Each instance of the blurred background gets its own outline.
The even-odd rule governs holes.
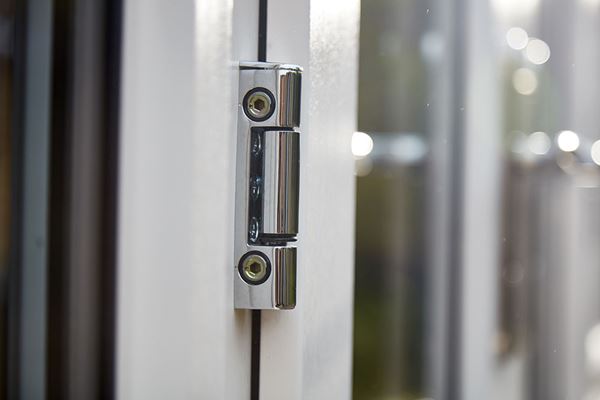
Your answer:
[[[357,180],[354,360],[354,399],[480,399],[480,393],[488,393],[485,399],[600,399],[600,73],[600,0],[362,0],[361,15],[358,131],[352,138]]]

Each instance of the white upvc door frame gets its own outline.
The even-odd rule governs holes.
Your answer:
[[[235,122],[237,115],[237,62],[256,60],[258,1],[187,0],[183,1],[129,0],[124,3],[118,256],[117,399],[250,399],[250,311],[233,309],[233,239],[235,156]],[[263,311],[260,365],[260,399],[350,399],[354,265],[354,164],[349,144],[356,125],[359,1],[330,2],[281,0],[268,2],[267,37],[267,60],[292,63],[304,66],[301,131],[300,234],[298,266],[298,305],[294,311]]]

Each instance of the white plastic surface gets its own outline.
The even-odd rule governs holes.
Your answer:
[[[304,66],[301,127],[299,234],[297,308],[292,312],[263,311],[261,373],[261,400],[351,399],[354,261],[354,215],[355,193],[354,162],[350,147],[352,134],[356,128],[359,1],[307,1],[279,0],[269,1],[267,61],[292,63]]]
[[[250,314],[233,310],[232,259],[235,137],[234,118],[237,113],[233,87],[238,84],[231,54],[233,7],[232,0],[165,1],[157,0],[130,0],[125,2],[121,120],[121,157],[120,161],[118,287],[117,397],[122,400],[179,399],[249,399],[250,349]]]
[[[180,1],[132,0],[125,2],[121,128],[118,302],[118,335],[117,398],[122,399],[249,399],[250,382],[250,312],[234,310],[232,289],[235,131],[234,120],[237,114],[237,61],[255,57],[256,15],[248,3],[217,0]],[[356,121],[358,27],[359,1],[330,2],[269,1],[268,60],[299,64],[305,67],[301,147],[300,234],[298,300],[297,310],[263,312],[261,372],[261,399],[347,399],[351,397],[354,225],[354,167],[349,145]]]

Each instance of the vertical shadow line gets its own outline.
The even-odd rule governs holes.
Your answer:
[[[251,337],[251,364],[250,385],[251,383],[250,394],[251,400],[259,400],[260,396],[260,357],[261,335],[261,310],[252,310]],[[258,53],[257,55],[258,61],[266,62],[267,38],[267,14],[268,0],[259,0],[258,33]]]

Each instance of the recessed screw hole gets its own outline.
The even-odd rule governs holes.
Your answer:
[[[259,88],[249,91],[244,100],[244,111],[249,117],[258,121],[267,119],[274,111],[274,99],[271,93],[265,89]]]
[[[254,274],[259,274],[257,273],[261,272],[261,266],[259,263],[255,262],[253,262],[249,267],[250,271]]]
[[[250,253],[244,257],[242,262],[239,267],[239,271],[242,277],[247,283],[254,284],[260,284],[264,282],[268,277],[269,273],[269,266],[268,261],[263,255]]]
[[[253,106],[256,110],[260,112],[261,111],[265,108],[266,105],[264,100],[260,99],[258,99],[254,102]]]

